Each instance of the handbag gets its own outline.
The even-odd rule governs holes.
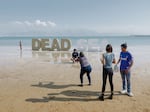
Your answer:
[[[119,72],[119,68],[117,64],[114,66],[114,72]]]

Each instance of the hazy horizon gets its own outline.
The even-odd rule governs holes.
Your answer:
[[[0,6],[0,16],[1,14],[0,23],[0,36],[30,36],[28,35],[36,36],[40,36],[44,35],[49,36],[65,36],[63,35],[70,36],[68,35],[77,36],[88,36],[111,35],[150,35],[149,28],[150,30],[150,9],[149,4],[150,6],[150,0],[125,0],[127,1],[121,0],[93,0],[91,1],[85,0],[37,0],[39,1],[33,0],[12,0],[14,1],[6,0],[2,0]]]

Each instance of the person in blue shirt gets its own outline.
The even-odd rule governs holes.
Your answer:
[[[120,57],[117,63],[118,65],[120,62],[120,70],[122,81],[122,89],[121,93],[124,94],[126,94],[132,97],[133,95],[133,93],[131,91],[131,73],[130,71],[133,64],[133,58],[130,52],[127,51],[127,45],[128,44],[124,43],[122,44],[121,45],[121,50]],[[126,84],[127,82],[127,86],[126,88]]]
[[[112,63],[115,63],[115,55],[114,55],[112,46],[109,44],[106,46],[106,53],[102,54],[102,57],[101,62],[103,65],[103,79],[102,77],[103,81],[102,88],[102,93],[99,97],[100,100],[103,101],[104,101],[104,95],[107,79],[107,75],[109,77],[109,81],[111,90],[111,94],[109,98],[109,99],[113,99],[113,93],[114,89],[113,82],[113,74]]]

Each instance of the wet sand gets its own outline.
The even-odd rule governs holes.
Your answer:
[[[150,112],[150,76],[149,69],[150,63],[145,61],[142,66],[138,66],[138,63],[135,63],[135,65],[132,69],[132,90],[134,94],[134,97],[130,97],[126,95],[120,95],[121,85],[121,78],[119,72],[114,74],[114,87],[115,91],[113,100],[108,99],[110,92],[109,84],[107,81],[107,85],[105,97],[105,101],[99,101],[98,97],[100,93],[102,84],[102,66],[99,60],[99,53],[85,53],[89,60],[92,66],[93,70],[91,74],[92,81],[92,85],[88,87],[88,81],[86,75],[84,77],[84,86],[82,87],[77,86],[80,82],[79,78],[80,68],[79,63],[72,64],[70,60],[70,53],[61,52],[56,52],[52,54],[46,53],[47,54],[42,54],[34,52],[31,58],[1,59],[0,70],[0,86],[1,90],[0,95],[0,112],[76,112],[74,111],[81,112]]]

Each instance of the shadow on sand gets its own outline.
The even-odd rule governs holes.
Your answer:
[[[46,82],[39,82],[39,83],[35,85],[31,85],[31,86],[36,87],[46,88],[53,89],[62,89],[74,86],[78,86],[74,84],[60,85],[55,85],[54,82],[44,83]]]
[[[67,90],[57,93],[52,93],[46,94],[48,95],[41,98],[29,98],[24,101],[35,103],[43,102],[44,104],[44,102],[57,101],[63,101],[61,102],[68,101],[80,101],[84,102],[91,101],[99,101],[98,97],[101,93],[97,91],[90,91],[74,90]],[[61,89],[73,86],[79,87],[76,85],[71,84],[69,85],[55,85],[54,82],[51,82],[47,84],[43,84],[39,83],[38,85],[31,85],[37,87],[41,87],[55,89]],[[109,90],[108,92],[107,90],[105,93],[105,99],[109,99],[108,98],[110,94]],[[121,95],[119,91],[114,91],[114,96],[119,95]]]

